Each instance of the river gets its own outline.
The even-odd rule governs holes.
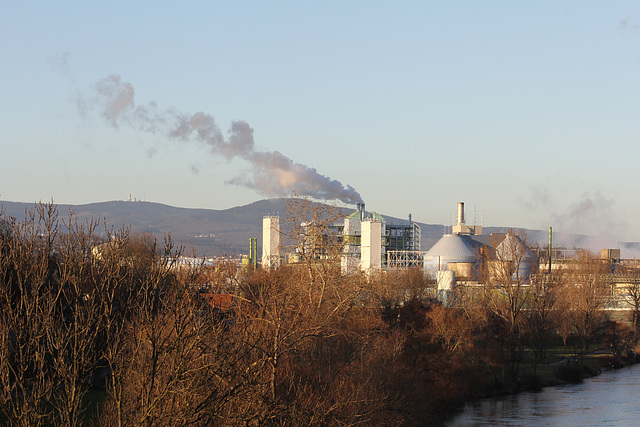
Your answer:
[[[494,399],[485,399],[467,404],[461,413],[445,425],[449,427],[456,426],[580,426],[589,425],[634,426],[640,425],[640,400],[637,395],[640,390],[640,363],[629,367],[613,371],[606,371],[596,377],[587,379],[582,383],[548,387],[537,393],[526,392]]]

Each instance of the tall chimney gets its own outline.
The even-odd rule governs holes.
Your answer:
[[[465,223],[464,218],[464,202],[458,202],[458,221],[457,225],[462,225]]]
[[[364,202],[357,204],[357,209],[360,213],[360,220],[363,221],[364,221],[365,217],[365,206]]]

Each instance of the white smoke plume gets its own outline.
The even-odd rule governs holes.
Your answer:
[[[552,214],[552,221],[561,225],[566,229],[574,232],[579,230],[600,233],[613,231],[616,225],[615,221],[615,216],[612,207],[615,201],[607,198],[598,192],[585,192],[578,201],[570,204],[564,212],[556,213]]]
[[[77,104],[82,115],[97,107],[104,119],[115,128],[127,126],[139,131],[164,134],[167,138],[184,141],[199,141],[208,145],[212,153],[223,157],[229,161],[237,157],[251,163],[250,176],[241,176],[228,180],[226,183],[248,187],[265,196],[307,195],[318,200],[339,200],[348,204],[362,203],[362,198],[353,187],[341,183],[317,172],[314,168],[295,162],[278,151],[268,152],[256,150],[253,135],[253,130],[246,121],[239,120],[232,122],[228,137],[224,136],[211,115],[202,112],[187,114],[170,109],[160,111],[157,104],[135,105],[135,91],[131,83],[123,82],[119,75],[111,75],[95,83],[93,96],[89,98],[77,97]]]
[[[586,248],[595,251],[605,248],[613,248],[618,246],[618,240],[616,236],[624,235],[624,230],[628,228],[628,224],[623,220],[617,217],[614,209],[615,201],[597,191],[583,192],[576,200],[569,202],[565,199],[559,202],[554,199],[546,188],[535,187],[531,190],[525,205],[530,212],[535,212],[537,217],[541,220],[541,225],[552,226],[554,231],[554,243],[561,246]]]

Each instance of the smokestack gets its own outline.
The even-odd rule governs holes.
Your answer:
[[[357,209],[359,213],[360,211],[360,220],[363,221],[364,221],[365,217],[365,206],[364,202],[360,202],[362,203],[357,203]]]
[[[462,225],[465,223],[464,218],[464,202],[458,202],[458,221],[457,225]]]

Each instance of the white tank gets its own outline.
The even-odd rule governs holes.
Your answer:
[[[455,283],[455,272],[450,270],[443,270],[437,272],[437,291],[450,291],[454,289]]]

